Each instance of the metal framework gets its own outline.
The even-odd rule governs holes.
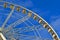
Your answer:
[[[2,30],[0,30],[1,32],[3,32],[3,34],[0,34],[0,35],[4,35],[5,32],[7,35],[9,34],[10,36],[9,37],[10,39],[7,40],[16,40],[17,39],[18,40],[19,37],[18,36],[16,38],[13,38],[13,35],[17,34],[17,35],[23,35],[20,37],[27,36],[27,39],[30,38],[34,39],[36,37],[37,38],[38,36],[35,34],[35,31],[37,32],[37,34],[39,35],[39,38],[41,38],[40,33],[37,31],[38,30],[42,29],[42,28],[39,28],[39,25],[37,27],[35,27],[36,25],[32,24],[30,21],[27,21],[33,25],[31,28],[28,24],[25,23],[26,20],[27,20],[31,17],[43,26],[44,28],[48,30],[48,32],[50,33],[54,40],[59,40],[59,37],[52,27],[41,17],[38,15],[37,14],[26,8],[23,7],[19,5],[17,5],[12,3],[6,2],[5,1],[0,1],[4,3],[2,6],[4,5],[4,8],[6,8],[9,7],[11,9],[11,11],[6,19],[4,22],[1,28]],[[22,12],[23,14],[26,14],[26,11],[28,11],[28,13],[27,16],[24,17],[23,16],[21,16],[22,18],[9,25],[8,26],[6,29],[4,29],[6,24],[11,16],[12,16],[12,14],[13,14],[14,10],[17,10],[18,12],[20,12],[21,7],[22,8]],[[29,31],[34,31],[35,37],[33,36],[28,37],[28,35],[24,35],[24,34],[19,34],[20,32],[29,32]],[[29,27],[25,27],[25,28],[19,28],[18,29],[16,28],[16,29],[12,29],[15,28],[15,26],[16,26],[24,22],[24,23]],[[9,32],[10,30],[15,30],[15,32],[13,31],[14,33],[10,34],[11,32]],[[4,37],[1,36],[3,38],[3,40],[6,40]],[[19,33],[17,31],[21,30]],[[9,3],[10,7],[9,6],[7,6]],[[23,39],[20,39],[20,40],[23,40]],[[25,37],[24,40],[26,39]],[[28,31],[27,29],[29,29]],[[18,7],[16,8],[16,7]],[[4,30],[6,30],[4,31]],[[34,30],[36,30],[34,31]],[[30,28],[30,29],[29,28]],[[38,29],[37,28],[38,28]],[[18,34],[17,33],[18,33]],[[37,39],[36,40],[37,40]],[[39,40],[39,39],[38,39]]]

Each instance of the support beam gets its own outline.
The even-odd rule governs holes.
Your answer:
[[[38,27],[38,30],[42,30],[44,28],[39,28],[37,24],[37,27],[35,26],[34,25],[35,28],[33,28],[33,26],[31,26],[23,28],[18,29],[17,27],[16,32],[19,31],[21,32],[19,33],[26,32],[35,31],[35,29],[36,28],[37,29]]]
[[[6,32],[12,29],[16,26],[20,24],[29,19],[29,18],[30,17],[26,16],[22,18],[9,25],[6,31]]]
[[[40,32],[39,34],[38,29],[35,28],[35,29],[41,39]],[[27,22],[31,23],[33,26],[34,24],[29,21]]]
[[[14,11],[14,7],[4,22],[2,26],[2,28],[4,28],[9,19]]]

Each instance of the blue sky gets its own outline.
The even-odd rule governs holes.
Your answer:
[[[24,7],[29,9],[33,11],[34,12],[35,12],[47,21],[55,30],[58,34],[60,38],[60,0],[15,0],[17,1],[13,0],[9,2],[15,1],[13,2],[19,5],[24,6]],[[8,1],[10,0],[6,0]]]

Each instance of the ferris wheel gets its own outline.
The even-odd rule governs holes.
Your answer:
[[[53,26],[51,26],[41,17],[35,13],[28,9],[16,4],[5,1],[0,1],[0,40],[59,40],[59,36],[58,35],[52,27]],[[48,37],[48,35],[49,35],[49,36]]]

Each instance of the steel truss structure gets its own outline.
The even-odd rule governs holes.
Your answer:
[[[0,27],[0,40],[59,40],[59,37],[58,34],[55,32],[55,30],[52,28],[52,26],[49,25],[43,18],[39,16],[40,16],[33,12],[32,11],[19,5],[11,3],[5,1],[0,1],[0,6],[3,7],[4,9],[7,9],[8,8],[10,9],[9,13],[6,13],[4,15],[7,15],[6,19],[4,21],[1,27]],[[48,33],[52,36],[53,39],[49,39],[49,38],[42,38],[42,36],[40,35],[40,32],[39,32],[40,30],[45,30],[46,29]],[[10,21],[14,21],[14,22],[11,23],[10,24],[8,24],[9,19]],[[31,34],[32,31],[32,34],[34,34],[34,35],[28,35],[27,33],[30,33]],[[21,27],[17,27],[17,25],[22,25]],[[16,18],[12,20],[10,20],[10,18]],[[34,23],[37,22],[34,26],[33,21],[34,21]],[[23,25],[22,24],[24,24],[25,26],[23,27]],[[40,27],[40,25],[44,27]],[[3,10],[3,9],[0,9],[0,10]],[[33,20],[31,23],[31,20]],[[5,12],[6,10],[4,10]],[[31,24],[30,26],[29,24]],[[36,25],[37,23],[38,25]],[[8,10],[7,11],[8,11]],[[17,11],[17,12],[16,12]],[[1,15],[2,15],[2,14]],[[13,15],[14,14],[14,15]],[[15,19],[16,19],[16,20]],[[15,20],[15,21],[14,20]],[[43,33],[42,34],[43,34]]]

